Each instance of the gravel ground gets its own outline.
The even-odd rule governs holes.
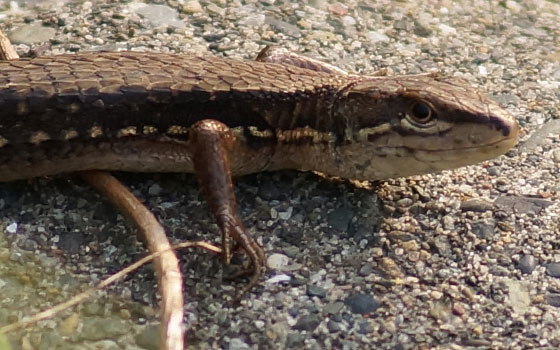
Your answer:
[[[91,2],[39,1],[1,2],[0,28],[10,34],[21,56],[36,52],[51,54],[89,50],[129,49],[168,52],[199,52],[251,60],[265,44],[276,44],[337,65],[352,72],[367,73],[383,68],[395,75],[433,71],[465,79],[485,91],[515,115],[523,129],[519,145],[499,159],[453,171],[359,186],[289,171],[248,176],[237,180],[238,203],[246,225],[280,268],[269,271],[264,281],[236,306],[231,303],[232,294],[245,282],[222,280],[226,273],[217,258],[201,251],[190,251],[182,256],[185,283],[187,342],[195,349],[555,349],[560,345],[560,245],[559,241],[560,147],[559,91],[560,85],[560,8],[558,1],[436,1],[423,3],[396,1],[348,1],[344,4],[318,0],[308,2],[264,0],[258,1],[198,0],[149,3],[100,1]],[[0,325],[56,304],[145,254],[141,244],[135,240],[133,230],[108,202],[72,176],[0,184]],[[157,297],[152,268],[146,267],[84,305],[22,332],[9,335],[15,349],[156,349]],[[117,174],[157,215],[174,241],[189,239],[218,240],[219,233],[202,200],[192,175],[162,175]]]

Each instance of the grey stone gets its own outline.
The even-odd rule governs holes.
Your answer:
[[[471,199],[461,202],[460,209],[463,211],[484,212],[490,210],[492,210],[494,204],[486,200],[475,198],[477,199]]]
[[[546,265],[546,270],[547,272],[551,277],[560,278],[560,263],[550,263]]]
[[[385,42],[389,42],[390,40],[390,38],[386,35],[385,34],[374,31],[369,31],[366,35],[367,39],[372,43],[377,44],[375,43]]]
[[[239,338],[232,338],[229,343],[227,349],[230,350],[247,350],[251,349],[251,347],[241,339]]]
[[[310,332],[314,330],[319,326],[320,322],[320,321],[319,317],[315,314],[311,314],[300,317],[297,322],[293,327],[293,329],[300,330],[304,330]]]
[[[340,302],[333,302],[335,303],[330,303],[324,306],[323,311],[326,314],[332,315],[339,314],[343,308],[344,307],[344,303]]]
[[[475,235],[480,238],[483,239],[489,240],[493,238],[494,234],[494,229],[495,225],[494,222],[481,221],[472,223],[472,230]]]
[[[159,331],[159,326],[147,326],[140,332],[136,335],[135,340],[136,344],[140,347],[147,350],[157,350],[159,346],[159,340],[160,336]]]
[[[23,44],[30,45],[49,41],[51,39],[55,36],[56,30],[53,28],[43,26],[41,23],[32,23],[34,24],[24,25],[19,27],[10,32],[8,35],[9,38],[13,44]]]
[[[519,269],[522,273],[527,274],[531,274],[537,266],[537,262],[534,256],[530,255],[525,255],[519,260],[518,267]]]
[[[350,223],[354,214],[352,210],[348,208],[342,207],[343,208],[338,208],[331,212],[328,216],[327,220],[328,224],[337,230],[342,231],[348,231]]]
[[[560,134],[560,119],[552,119],[543,125],[536,131],[532,134],[528,140],[519,147],[519,152],[524,152],[529,153],[535,150],[539,146],[543,145],[548,135],[552,134],[556,135]]]
[[[531,213],[538,214],[543,209],[553,204],[553,202],[549,200],[537,198],[533,198],[521,196],[501,196],[495,200],[494,205],[499,208],[509,213],[515,213],[522,214]]]
[[[132,3],[128,5],[134,12],[147,20],[151,25],[155,27],[164,26],[171,26],[177,28],[184,28],[187,26],[179,19],[177,10],[164,5],[150,4],[136,3]]]
[[[327,293],[327,291],[323,288],[317,286],[311,285],[309,285],[307,289],[307,294],[310,296],[315,296],[321,298],[325,298]]]
[[[380,303],[371,295],[358,293],[350,296],[344,300],[345,305],[349,308],[352,313],[359,314],[368,314],[373,312],[379,307]]]
[[[556,307],[560,307],[560,294],[558,293],[551,293],[546,295],[546,300],[549,305]]]

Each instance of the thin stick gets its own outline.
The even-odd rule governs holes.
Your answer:
[[[131,219],[138,228],[140,237],[145,243],[150,253],[161,253],[153,262],[158,280],[158,285],[162,298],[160,307],[161,311],[160,317],[162,326],[160,336],[160,349],[171,350],[183,350],[184,333],[182,320],[183,315],[182,277],[178,264],[178,260],[173,251],[163,228],[152,213],[122,184],[109,173],[101,171],[88,171],[79,173],[83,179],[107,197],[120,211]]]
[[[0,32],[0,60],[10,60],[19,59],[19,56],[11,44],[11,43],[5,34],[1,31]]]

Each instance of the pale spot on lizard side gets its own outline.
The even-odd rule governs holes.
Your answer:
[[[89,133],[91,138],[95,138],[103,135],[103,130],[98,126],[93,126],[92,128],[91,126]]]
[[[67,129],[69,130],[63,130],[62,133],[64,139],[67,140],[73,139],[77,137],[78,137],[78,133],[76,130],[72,129]]]
[[[44,141],[50,140],[51,138],[46,132],[42,131],[37,131],[32,134],[29,140],[29,142],[36,145]]]
[[[189,130],[189,128],[187,127],[177,125],[173,125],[168,128],[166,133],[170,135],[176,135],[187,134]]]
[[[3,147],[9,143],[9,141],[5,138],[1,136],[0,137],[0,148]]]
[[[158,132],[158,128],[157,128],[153,126],[152,126],[147,125],[143,126],[143,134],[148,135],[152,134],[156,134]]]
[[[135,126],[128,126],[130,127],[123,128],[118,131],[117,136],[119,138],[129,136],[133,136],[137,135],[137,127]]]

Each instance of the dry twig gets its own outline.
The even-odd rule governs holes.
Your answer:
[[[138,227],[141,238],[145,242],[150,253],[158,253],[158,257],[154,259],[154,266],[158,280],[158,286],[162,297],[161,306],[161,320],[160,349],[171,350],[183,350],[183,326],[182,322],[183,314],[182,276],[178,264],[178,260],[173,251],[163,228],[152,213],[122,184],[109,173],[101,171],[80,172],[81,177],[91,185],[106,196],[109,200]]]

